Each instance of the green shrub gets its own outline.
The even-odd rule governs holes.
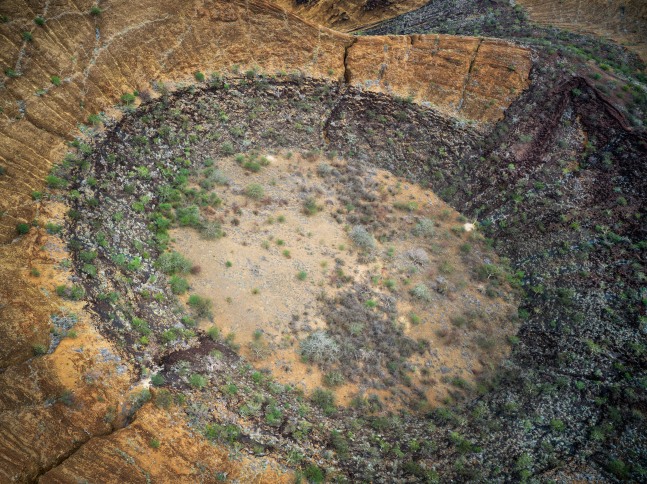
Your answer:
[[[367,250],[375,248],[376,242],[372,234],[370,234],[363,226],[357,225],[350,230],[349,235],[354,244],[363,250]]]
[[[338,430],[334,430],[331,432],[330,439],[332,445],[335,449],[340,457],[345,458],[348,456],[349,444],[345,437]]]
[[[60,225],[52,223],[47,223],[45,226],[47,233],[52,235],[59,234],[62,230],[63,227]]]
[[[210,319],[213,317],[212,312],[212,307],[213,305],[211,300],[207,298],[200,296],[196,294],[192,294],[188,300],[188,305],[194,310],[195,316],[199,319]]]
[[[4,72],[7,77],[12,78],[16,78],[20,76],[20,74],[13,69],[9,68],[5,68]]]
[[[142,264],[142,258],[138,256],[136,256],[128,262],[127,266],[126,266],[128,270],[133,271],[139,270],[141,268]]]
[[[179,330],[175,328],[171,328],[163,332],[161,336],[161,339],[163,343],[168,344],[180,338],[181,334]]]
[[[97,252],[95,251],[89,250],[91,251],[81,251],[79,254],[79,258],[84,262],[90,263],[95,260],[97,256]]]
[[[197,374],[192,374],[189,379],[189,382],[191,386],[197,389],[203,389],[207,384],[207,380],[203,375]]]
[[[207,335],[214,341],[216,341],[219,339],[220,333],[219,329],[215,326],[211,326],[207,331]]]
[[[151,331],[148,324],[145,320],[142,319],[137,317],[133,317],[131,324],[134,330],[145,336],[150,335]]]
[[[87,263],[82,265],[82,271],[86,274],[91,277],[96,277],[97,273],[97,271],[96,267],[92,264],[87,264]]]
[[[303,206],[303,211],[306,215],[311,216],[312,216],[316,214],[320,211],[320,208],[317,204],[316,199],[309,197],[304,201]]]
[[[316,466],[317,465],[312,464],[304,469],[304,476],[309,483],[313,483],[317,484],[319,483],[323,483],[325,479],[325,475],[323,470]]]
[[[41,356],[46,354],[48,350],[48,348],[44,345],[40,344],[36,344],[32,346],[32,351],[34,356]]]
[[[311,396],[311,401],[318,407],[323,410],[326,415],[331,415],[336,412],[335,399],[334,394],[329,390],[321,388],[316,388],[313,392]]]
[[[261,200],[264,196],[264,190],[262,186],[258,184],[249,184],[245,189],[245,195],[250,198],[254,200]]]
[[[101,15],[102,11],[99,7],[95,5],[96,6],[91,7],[90,12],[91,15],[93,16],[97,16]]]
[[[205,78],[205,74],[199,71],[196,71],[194,74],[196,81],[200,82],[204,82]]]
[[[33,41],[33,37],[31,33],[27,31],[23,32],[21,36],[22,36],[23,40],[30,42]]]
[[[215,424],[208,424],[205,428],[204,434],[207,439],[214,441],[233,443],[238,439],[241,433],[240,429],[234,424],[220,425],[222,424],[213,423]]]
[[[165,379],[163,375],[159,373],[158,373],[151,376],[151,383],[155,386],[160,386],[164,385],[165,381]]]
[[[85,291],[83,287],[79,285],[68,286],[64,285],[60,285],[56,287],[56,293],[61,297],[71,300],[77,301],[81,299],[85,296]]]
[[[200,227],[202,222],[201,219],[199,208],[194,205],[184,207],[178,207],[176,210],[176,215],[179,225],[182,226]]]
[[[131,105],[135,102],[136,98],[132,93],[123,93],[120,99],[124,105]]]
[[[619,459],[614,458],[609,461],[606,466],[607,470],[619,479],[626,480],[629,478],[630,471],[629,466]]]
[[[234,149],[233,145],[229,142],[226,142],[221,145],[221,149],[224,155],[231,155],[234,153]]]
[[[29,224],[25,223],[20,223],[16,225],[16,230],[19,235],[23,235],[28,233],[29,232],[31,227]]]
[[[61,78],[58,76],[53,75],[50,78],[51,83],[55,86],[60,86],[62,81],[61,82]]]
[[[559,419],[552,419],[550,422],[550,426],[553,431],[559,433],[563,432],[565,428],[565,425],[563,421]]]
[[[157,268],[167,275],[181,274],[185,274],[189,272],[192,266],[191,262],[179,253],[175,251],[162,253],[156,263]]]
[[[189,284],[187,280],[179,276],[173,275],[170,279],[169,283],[171,290],[174,294],[179,295],[184,294],[189,288]]]
[[[393,207],[398,210],[410,212],[414,212],[418,210],[418,206],[417,202],[413,201],[408,201],[410,202],[395,202],[393,203]]]
[[[273,426],[278,426],[282,423],[283,413],[280,408],[275,405],[268,405],[265,415],[265,419],[267,424]]]
[[[54,175],[48,175],[45,180],[48,187],[52,189],[62,189],[67,187],[67,181]]]
[[[248,160],[243,163],[243,168],[252,172],[256,173],[260,171],[261,170],[261,166],[258,162],[250,160]]]
[[[44,26],[46,22],[44,18],[39,16],[38,16],[34,18],[34,23],[39,26]]]
[[[154,404],[159,408],[169,409],[172,405],[173,399],[171,392],[165,389],[160,389],[155,392]]]

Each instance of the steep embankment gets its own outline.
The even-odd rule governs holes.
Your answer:
[[[304,19],[343,32],[351,32],[379,22],[388,19],[396,17],[404,13],[418,8],[426,4],[429,0],[405,0],[401,1],[381,0],[345,0],[341,1],[329,0],[273,0],[274,3]]]
[[[638,54],[647,63],[647,3],[642,0],[569,0],[565,1],[549,0],[520,0],[516,2],[526,8],[531,20],[544,25],[550,25],[577,32],[591,33],[611,39],[626,46]]]

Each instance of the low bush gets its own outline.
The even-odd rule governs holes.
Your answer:
[[[187,280],[177,275],[174,275],[170,277],[169,283],[171,290],[174,294],[179,295],[184,294],[189,288],[189,284]]]
[[[211,300],[207,298],[200,296],[196,294],[192,294],[188,300],[188,304],[193,310],[196,318],[201,319],[210,319],[213,317],[212,313],[212,309],[213,305]]]
[[[432,295],[430,289],[426,285],[421,283],[415,286],[411,291],[411,295],[416,298],[427,302],[431,301]]]
[[[216,222],[207,222],[201,229],[201,233],[202,237],[208,240],[215,240],[221,238],[223,235],[223,231],[220,223]]]
[[[262,186],[258,184],[249,184],[245,189],[245,195],[249,198],[256,200],[261,200],[264,196],[264,190]]]
[[[192,266],[191,262],[179,253],[175,251],[162,253],[156,263],[157,268],[167,275],[181,274],[185,274],[189,272]]]
[[[21,223],[16,225],[16,231],[19,235],[23,235],[28,233],[29,232],[31,227],[29,224],[25,223]]]
[[[426,218],[421,218],[413,230],[414,235],[424,237],[431,237],[435,235],[435,224],[433,220]]]
[[[323,410],[325,414],[330,415],[336,413],[335,399],[334,394],[329,390],[324,389],[320,388],[316,388],[313,392],[311,396],[311,402],[322,410]]]
[[[203,375],[197,374],[192,374],[189,379],[189,384],[193,387],[197,389],[203,389],[207,384],[207,380]]]
[[[68,286],[66,285],[60,285],[56,287],[56,292],[59,296],[70,300],[77,301],[81,299],[85,296],[85,291],[83,287],[79,285]]]
[[[352,228],[349,235],[354,244],[360,248],[364,250],[369,250],[375,248],[376,244],[375,238],[362,226],[357,225]]]
[[[335,340],[324,331],[316,331],[300,342],[300,352],[303,358],[310,362],[322,363],[336,361],[339,353],[339,346]]]

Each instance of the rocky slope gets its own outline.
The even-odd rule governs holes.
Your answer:
[[[557,27],[578,32],[592,33],[615,41],[626,46],[642,57],[643,61],[647,62],[647,4],[639,0],[593,1],[584,1],[580,0],[570,1],[519,0],[518,4],[526,8],[531,20],[538,23]]]
[[[395,17],[409,11],[417,9],[425,4],[428,0],[401,0],[397,1],[385,0],[346,0],[342,1],[326,0],[274,0],[274,3],[306,20],[343,32],[349,32],[365,28],[381,21]]]

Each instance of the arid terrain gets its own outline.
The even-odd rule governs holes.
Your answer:
[[[406,387],[419,387],[431,404],[445,401],[452,388],[474,385],[475,377],[497,362],[508,350],[507,338],[517,331],[515,299],[509,288],[492,288],[473,275],[486,256],[498,262],[468,222],[436,196],[383,171],[362,173],[362,182],[352,178],[348,165],[339,159],[307,159],[290,153],[290,157],[258,154],[249,161],[220,160],[213,166],[227,183],[216,190],[223,203],[211,215],[220,225],[223,236],[209,243],[197,231],[177,229],[170,232],[174,248],[201,269],[198,274],[187,277],[191,290],[214,301],[213,319],[224,334],[235,334],[243,355],[261,368],[269,368],[280,382],[297,386],[307,393],[322,385],[336,387],[336,398],[345,405],[364,387],[385,395],[388,406],[412,399]],[[390,358],[371,335],[371,312],[357,318],[338,340],[339,346],[354,336],[365,340],[352,349],[354,371],[331,363],[329,373],[304,361],[298,343],[325,329],[339,301],[350,294],[370,306],[372,301],[391,304],[390,323],[403,327],[400,336],[426,345],[408,358],[412,370],[402,385],[387,382],[389,360],[378,363],[386,367],[376,372],[362,362],[375,357]],[[376,234],[366,231],[369,247],[358,245],[352,237],[363,225],[350,225],[349,215],[363,207],[354,207],[348,194],[361,182],[376,200],[371,207]],[[244,191],[251,184],[261,185],[265,195],[260,202],[250,201]],[[304,210],[304,204],[313,202],[313,213]],[[201,324],[208,331],[212,321]]]
[[[252,1],[140,2],[30,2],[11,0],[0,4],[0,287],[0,482],[444,482],[643,481],[647,475],[645,245],[647,83],[644,60],[645,11],[640,2],[607,2],[598,9],[576,2],[502,2],[486,0],[415,2]]]

